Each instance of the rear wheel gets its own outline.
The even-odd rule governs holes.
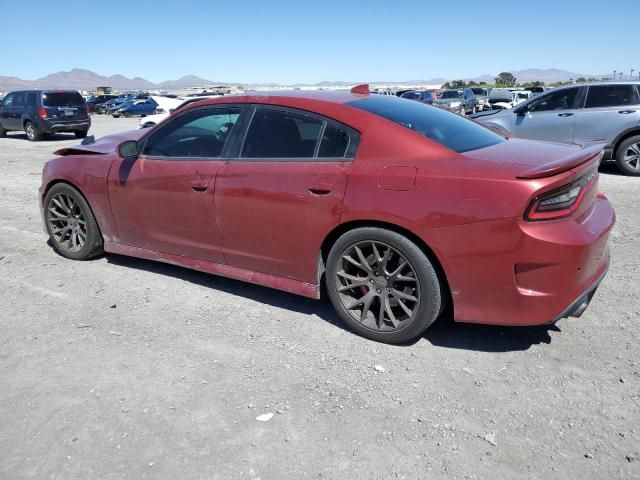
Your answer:
[[[402,343],[416,339],[434,322],[440,312],[441,300],[441,287],[433,266],[425,254],[412,242],[398,233],[379,228],[367,227],[349,231],[338,239],[329,253],[326,274],[327,290],[336,311],[347,325],[362,336],[385,343]]]
[[[640,134],[629,138],[620,144],[616,153],[616,163],[619,170],[628,175],[635,176],[640,176]]]
[[[52,187],[46,195],[44,203],[46,227],[54,249],[64,257],[76,260],[86,260],[103,253],[103,239],[95,218],[88,204],[79,191],[67,184],[59,183]]]
[[[29,121],[25,123],[25,127],[24,127],[26,135],[29,141],[33,141],[33,142],[41,140],[42,136],[38,131],[34,124],[33,123]]]
[[[74,133],[77,139],[78,138],[84,138],[87,136],[88,132],[88,130],[82,130],[80,131],[75,131]]]
[[[3,128],[0,125],[0,138],[2,138],[6,137],[6,135],[7,131]]]

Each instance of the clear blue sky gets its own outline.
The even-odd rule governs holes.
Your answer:
[[[581,73],[602,74],[617,70],[640,69],[638,26],[640,0],[583,1],[543,0],[524,2],[529,8],[516,7],[522,2],[462,1],[447,2],[318,0],[314,1],[176,1],[64,0],[59,2],[35,0],[0,0],[0,45],[0,74],[32,80],[50,73],[82,67],[103,75],[139,76],[157,82],[192,74],[214,81],[295,83],[328,80],[406,80],[438,77],[458,78],[497,73],[506,69],[555,67]]]

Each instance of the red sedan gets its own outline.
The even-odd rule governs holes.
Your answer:
[[[611,204],[597,188],[601,145],[580,147],[505,138],[469,120],[423,104],[389,96],[370,95],[363,85],[349,92],[250,95],[203,100],[183,107],[152,129],[114,135],[56,152],[58,156],[45,165],[40,195],[44,223],[55,249],[67,258],[82,260],[107,252],[158,260],[319,299],[322,280],[339,315],[351,328],[366,337],[388,343],[405,342],[420,336],[448,305],[457,321],[507,325],[540,325],[583,312],[609,266],[608,235],[616,219]]]

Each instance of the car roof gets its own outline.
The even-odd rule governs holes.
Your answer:
[[[556,88],[554,90],[568,88],[579,86],[596,86],[619,85],[640,85],[640,81],[598,81],[596,82],[584,82],[561,86]]]
[[[363,99],[367,97],[367,94],[355,94],[348,90],[326,91],[310,91],[293,90],[289,91],[280,91],[248,92],[243,94],[218,96],[214,98],[205,98],[192,104],[200,106],[211,104],[226,103],[258,103],[281,104],[295,103],[300,104],[308,101],[310,104],[318,102],[328,104],[343,105],[349,102]]]

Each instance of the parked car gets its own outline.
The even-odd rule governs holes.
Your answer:
[[[532,98],[533,96],[532,91],[517,89],[493,89],[498,91],[494,97],[490,97],[489,108],[493,110],[509,109]],[[507,90],[507,92],[503,91]]]
[[[158,104],[152,115],[141,118],[139,123],[138,128],[149,128],[163,121],[170,116],[172,112],[184,106],[184,105],[209,98],[214,98],[219,95],[212,95],[208,97],[201,96],[185,98],[178,97],[176,102],[171,99],[159,97],[152,97]]]
[[[110,94],[101,95],[93,96],[89,97],[86,101],[89,113],[95,112],[97,107],[113,99],[118,98],[117,95]]]
[[[536,325],[583,313],[609,266],[608,235],[615,221],[612,206],[598,190],[599,145],[581,147],[506,138],[460,116],[414,101],[369,93],[366,84],[347,92],[268,93],[210,99],[185,106],[157,127],[114,135],[57,151],[57,157],[45,164],[39,193],[41,213],[53,247],[66,258],[82,260],[107,252],[158,260],[255,283],[318,299],[321,280],[340,318],[355,331],[374,340],[397,344],[417,338],[448,307],[457,321],[511,325]]]
[[[122,105],[130,100],[129,96],[124,95],[108,101],[100,105],[96,109],[96,113],[109,114],[118,109]]]
[[[476,120],[501,129],[514,137],[566,143],[584,144],[596,140],[606,141],[603,160],[615,160],[619,170],[628,175],[640,176],[640,82],[603,82],[597,83],[572,85],[548,91],[512,109],[478,116]]]
[[[116,110],[112,110],[112,115],[115,119],[121,116],[126,117],[152,115],[158,105],[152,98],[145,98],[147,99],[130,100],[120,105]]]
[[[451,111],[460,115],[471,114],[476,113],[477,109],[477,104],[475,96],[470,88],[466,88],[462,89],[449,89],[444,91],[441,95],[433,104],[439,107]]]
[[[24,131],[29,141],[39,141],[44,135],[63,132],[74,133],[77,138],[85,138],[91,124],[84,98],[77,91],[67,90],[22,90],[11,92],[7,95],[0,106],[0,137],[4,137],[9,131]]]
[[[470,87],[471,90],[476,98],[477,104],[477,110],[482,111],[489,108],[488,102],[488,98],[491,88],[485,87]]]
[[[434,103],[435,99],[431,92],[427,91],[418,91],[413,90],[405,92],[401,95],[401,98],[405,98],[411,100],[413,100],[432,105]]]

